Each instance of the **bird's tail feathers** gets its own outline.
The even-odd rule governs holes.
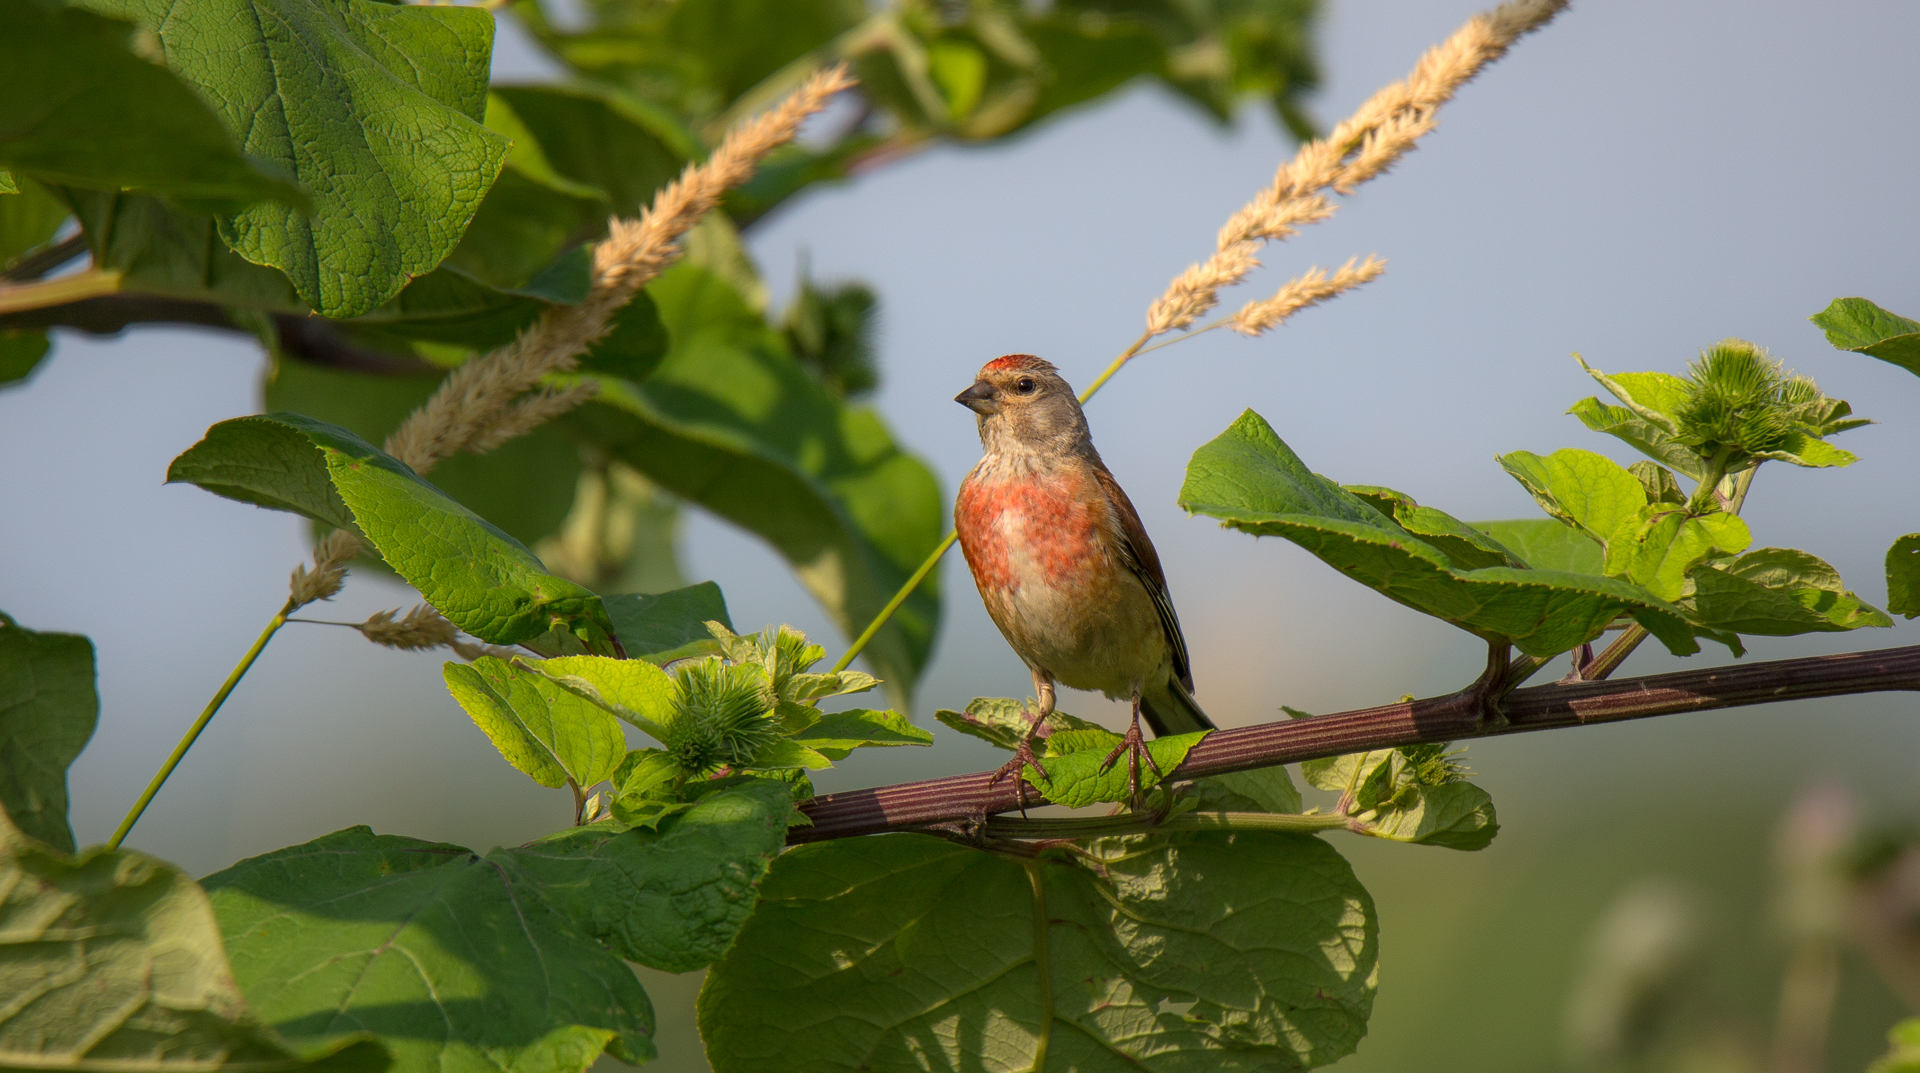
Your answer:
[[[1217,728],[1215,724],[1199,706],[1191,694],[1179,681],[1169,678],[1164,689],[1144,694],[1141,705],[1142,714],[1156,736],[1190,733]]]

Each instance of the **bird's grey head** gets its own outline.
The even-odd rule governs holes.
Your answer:
[[[1091,447],[1086,421],[1074,391],[1052,364],[1034,355],[1018,354],[1002,356],[986,364],[980,371],[975,383],[954,400],[976,412],[983,447],[989,452],[1040,452],[1050,449],[1072,451]]]

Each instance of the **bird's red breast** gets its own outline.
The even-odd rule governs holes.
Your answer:
[[[956,502],[955,521],[959,542],[980,588],[1010,590],[1037,583],[1052,588],[1079,588],[1111,570],[1098,532],[1103,519],[1102,505],[1084,472],[1070,467],[1045,474],[1026,473],[1004,478],[971,476],[962,484]]]

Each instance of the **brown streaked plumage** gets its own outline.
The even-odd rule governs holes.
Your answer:
[[[1143,714],[1156,734],[1192,732],[1214,725],[1193,701],[1190,661],[1157,554],[1133,506],[1099,457],[1075,394],[1050,363],[1030,355],[1009,355],[987,363],[975,384],[956,399],[976,412],[985,455],[962,483],[955,507],[956,532],[989,614],[1031,672],[1040,709],[1032,714],[1034,728],[1054,709],[1055,683],[1131,700],[1135,714],[1123,749],[1145,757],[1137,724]],[[1033,761],[1030,745],[1026,744],[1003,772]]]

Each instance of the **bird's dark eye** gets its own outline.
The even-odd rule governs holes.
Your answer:
[[[1036,389],[1037,385],[1034,379],[1030,377],[1022,377],[1016,382],[1015,387],[1016,392],[1023,395],[1031,395]]]

